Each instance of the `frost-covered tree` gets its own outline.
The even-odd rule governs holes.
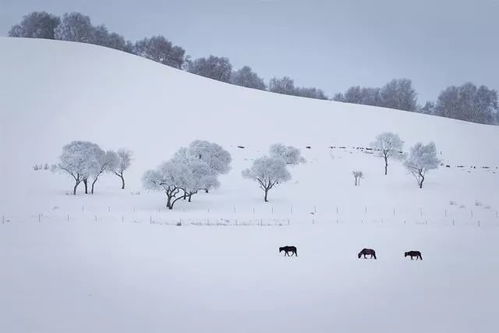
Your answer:
[[[176,68],[182,68],[185,60],[185,50],[179,46],[175,46],[163,36],[152,36],[154,37],[144,39],[136,42],[134,48],[134,53],[138,55],[152,60]]]
[[[150,170],[145,173],[143,177],[143,184],[146,189],[155,190],[160,190],[164,192],[167,198],[167,208],[172,209],[177,201],[188,197],[190,202],[191,197],[201,189],[218,185],[216,178],[208,164],[202,160],[191,155],[187,149],[183,148],[176,153],[172,159],[164,163],[156,170]]]
[[[416,93],[412,85],[411,80],[407,79],[394,79],[381,88],[380,93],[381,104],[380,106],[402,110],[411,111],[416,111],[417,105]]]
[[[281,78],[273,78],[269,81],[269,85],[268,90],[272,92],[289,95],[311,98],[318,99],[329,99],[321,89],[314,88],[300,87],[295,87],[294,81],[290,78],[285,76]]]
[[[402,151],[403,147],[403,142],[397,134],[389,132],[385,132],[378,135],[373,143],[371,143],[371,147],[375,150],[375,152],[378,156],[383,157],[385,164],[385,176],[388,172],[388,163],[389,159],[401,159],[405,156]]]
[[[20,23],[13,26],[10,30],[8,34],[11,37],[43,38],[46,39],[54,39],[54,30],[60,23],[59,17],[50,14],[46,12],[33,12],[23,17]]]
[[[251,168],[243,170],[242,175],[244,177],[256,181],[264,192],[264,201],[268,203],[268,192],[277,185],[290,180],[291,176],[288,170],[287,170],[285,161],[281,158],[263,157],[255,160]]]
[[[295,90],[294,95],[302,97],[303,97],[326,100],[328,99],[327,95],[320,89],[316,88],[298,87]]]
[[[342,102],[368,105],[392,108],[410,111],[417,111],[417,104],[416,93],[412,86],[412,82],[407,79],[394,79],[381,88],[374,88],[355,86],[348,89],[344,94],[340,93],[335,95],[333,99]]]
[[[361,171],[353,171],[352,174],[353,172],[354,180],[354,185],[356,186],[360,186],[360,181],[363,177],[363,172]]]
[[[420,113],[428,114],[433,115],[431,114],[435,114],[435,103],[431,102],[432,101],[427,101],[419,110]]]
[[[73,12],[64,14],[60,23],[55,29],[54,34],[55,39],[62,40],[96,44],[95,28],[92,25],[89,17],[77,12]]]
[[[188,201],[191,202],[192,195],[198,193],[199,190],[205,190],[207,194],[211,188],[216,188],[220,185],[217,178],[219,173],[206,162],[211,160],[209,158],[203,159],[198,155],[194,154],[187,148],[181,148],[174,156],[172,161],[178,164],[188,166],[184,169],[183,182],[181,188],[184,194],[184,199],[188,198]]]
[[[275,93],[285,94],[290,95],[294,95],[296,91],[295,87],[294,82],[291,78],[287,77],[282,77],[284,78],[273,78],[269,81],[269,85],[268,90]]]
[[[187,69],[189,72],[216,80],[229,83],[231,79],[232,70],[232,66],[228,58],[222,57],[218,57],[211,55],[207,58],[199,58],[193,61],[189,62]]]
[[[270,157],[275,158],[281,158],[288,165],[295,165],[306,162],[304,158],[302,157],[299,149],[295,147],[291,146],[286,146],[282,144],[273,144],[270,148]]]
[[[230,164],[232,160],[230,153],[218,144],[202,140],[195,140],[190,144],[188,149],[189,153],[206,162],[215,174],[225,174],[229,172],[230,168]]]
[[[359,86],[350,87],[344,94],[339,93],[334,96],[333,100],[348,103],[360,104],[376,106],[381,106],[380,88],[362,88]]]
[[[121,189],[125,189],[125,183],[124,172],[130,167],[132,159],[132,153],[131,151],[124,148],[121,149],[120,149],[116,152],[118,159],[118,160],[113,171],[114,174],[121,179],[122,184]]]
[[[90,142],[82,141],[73,141],[63,147],[63,151],[59,158],[60,160],[55,170],[60,170],[70,175],[74,179],[75,183],[73,189],[73,194],[76,195],[77,188],[81,182],[86,184],[89,178],[96,168],[97,161],[96,161],[95,156],[99,154],[95,152],[101,151],[98,145]],[[88,189],[86,185],[85,193],[88,193]]]
[[[94,169],[92,169],[90,175],[92,178],[91,190],[91,194],[94,194],[94,189],[100,175],[105,172],[114,172],[119,162],[119,158],[116,152],[110,151],[105,152],[101,150],[94,150],[93,153],[97,155],[93,157],[98,162],[94,164]]]
[[[437,156],[436,145],[432,142],[424,146],[422,143],[418,143],[411,148],[409,156],[404,164],[411,174],[415,177],[420,188],[422,188],[426,173],[430,170],[438,168],[440,162]]]
[[[499,111],[498,102],[498,95],[496,90],[490,89],[485,86],[476,87],[473,83],[466,83],[461,86],[451,86],[440,93],[435,106],[435,114],[446,117],[468,121],[489,124],[494,123],[494,118]]]
[[[263,79],[258,76],[249,66],[245,66],[240,69],[236,71],[232,72],[231,79],[231,83],[237,85],[245,87],[257,89],[262,90],[266,90],[266,86]]]
[[[131,50],[127,42],[124,37],[116,33],[110,33],[104,25],[100,25],[94,28],[95,40],[95,44],[115,49],[123,51],[130,52]]]

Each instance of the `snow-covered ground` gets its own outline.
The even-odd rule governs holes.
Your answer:
[[[64,42],[1,38],[0,53],[0,217],[0,332],[280,332],[495,332],[499,327],[499,259],[496,255],[499,236],[499,128],[394,110],[285,96],[228,85],[179,71],[135,56],[96,46]],[[211,193],[195,195],[192,203],[179,202],[174,211],[166,211],[164,195],[143,190],[140,179],[144,171],[170,158],[173,153],[197,138],[219,143],[233,155],[232,172],[220,178],[222,186]],[[75,139],[97,142],[104,149],[130,148],[135,158],[127,176],[127,190],[119,190],[119,178],[105,174],[97,184],[95,195],[69,195],[73,185],[69,176],[31,169],[35,163],[55,163],[63,145]],[[399,162],[391,162],[388,176],[383,175],[383,160],[354,147],[365,147],[382,131],[396,131],[407,144],[434,141],[445,166],[429,173],[422,191]],[[279,142],[300,147],[307,163],[291,168],[292,180],[271,190],[267,205],[256,184],[240,176],[255,158],[265,155],[270,144]],[[378,261],[357,260],[356,253],[365,246],[377,249]],[[299,258],[284,258],[278,254],[278,246],[297,245]],[[424,261],[403,259],[403,251],[422,250]],[[362,170],[365,176],[360,187],[353,186],[352,170]]]

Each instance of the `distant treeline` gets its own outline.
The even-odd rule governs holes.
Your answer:
[[[442,91],[438,97],[436,102],[427,102],[422,106],[418,104],[416,91],[412,86],[412,82],[407,79],[395,79],[380,88],[374,88],[355,86],[350,88],[344,93],[335,94],[333,100],[350,103],[370,105],[391,108],[434,115],[474,122],[486,124],[499,124],[498,94],[496,90],[490,89],[483,85],[478,87],[471,83],[466,83],[460,86],[451,86]]]
[[[250,88],[297,96],[321,99],[329,99],[321,89],[313,88],[295,87],[293,80],[288,77],[278,78],[272,78],[267,86],[262,78],[247,65],[235,71],[228,58],[210,55],[209,57],[192,60],[182,47],[174,45],[163,36],[159,35],[133,42],[127,40],[121,35],[110,31],[103,25],[94,26],[89,17],[77,12],[67,13],[60,17],[44,12],[33,12],[23,17],[20,23],[13,26],[8,33],[10,37],[19,37],[53,39],[87,43],[99,45],[116,49],[144,57],[169,66],[220,81]]]
[[[10,29],[9,36],[14,37],[40,38],[73,41],[99,45],[116,49],[150,59],[163,64],[216,80],[250,88],[291,95],[319,99],[329,99],[321,89],[316,88],[296,87],[293,80],[289,77],[273,78],[267,83],[247,65],[235,71],[228,58],[212,56],[192,60],[182,47],[174,45],[163,36],[159,35],[133,42],[127,40],[121,35],[110,31],[103,25],[93,26],[89,17],[77,12],[67,13],[60,17],[44,12],[33,12],[23,17],[21,22]],[[416,92],[409,79],[395,79],[380,88],[374,88],[355,86],[342,93],[336,94],[332,99],[336,101],[385,107],[429,114],[487,124],[499,124],[499,113],[497,91],[483,86],[477,87],[471,83],[466,83],[461,86],[450,86],[441,92],[436,102],[427,102],[423,105],[418,104]]]

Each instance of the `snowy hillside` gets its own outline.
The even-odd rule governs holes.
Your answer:
[[[368,329],[372,332],[495,332],[497,328],[499,261],[495,255],[499,233],[499,128],[395,110],[286,96],[229,85],[183,72],[132,55],[92,45],[46,40],[0,38],[0,188],[0,256],[4,269],[0,277],[0,332],[165,332],[280,332],[361,332]],[[221,187],[211,193],[195,195],[192,203],[180,202],[174,211],[166,211],[163,194],[143,190],[141,174],[170,158],[174,152],[197,138],[219,143],[233,155],[232,171],[220,178]],[[117,177],[102,175],[95,195],[69,195],[73,186],[70,177],[44,170],[33,171],[33,164],[56,163],[63,145],[75,139],[95,142],[105,149],[130,148],[135,156],[127,177],[127,190],[120,190]],[[443,166],[429,173],[422,191],[400,162],[391,161],[389,176],[383,176],[383,160],[357,147],[367,147],[377,134],[387,131],[397,132],[405,142],[404,151],[417,142],[435,141]],[[267,154],[269,145],[279,142],[299,147],[308,163],[291,168],[292,180],[270,191],[270,203],[264,203],[258,185],[240,176],[255,158]],[[374,247],[380,255],[377,261],[359,261],[355,255],[362,247]],[[282,245],[297,245],[299,258],[282,258],[276,251]],[[423,262],[406,262],[403,251],[421,249]],[[365,176],[360,187],[353,184],[352,170],[362,170]]]

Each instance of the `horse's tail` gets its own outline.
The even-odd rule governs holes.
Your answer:
[[[295,248],[295,252],[294,250],[296,256],[298,256],[297,252],[297,248]]]

